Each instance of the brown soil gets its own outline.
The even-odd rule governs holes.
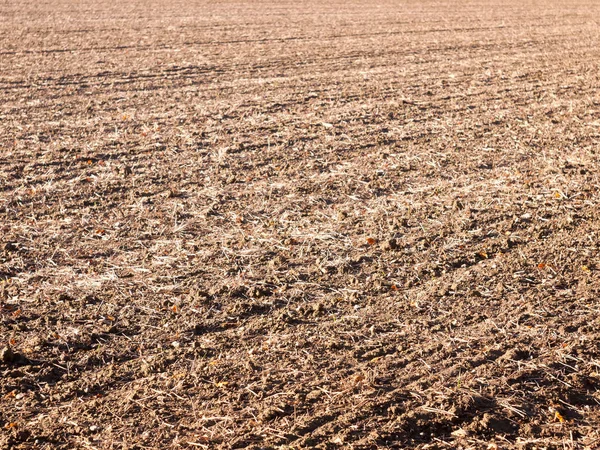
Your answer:
[[[600,447],[599,145],[600,139],[600,4],[592,2],[357,1],[187,2],[182,1],[50,0],[42,2],[3,1],[0,8],[0,449],[328,448],[594,449]]]

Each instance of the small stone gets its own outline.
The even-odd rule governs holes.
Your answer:
[[[452,432],[451,431],[451,435],[456,437],[459,438],[463,438],[468,436],[468,431],[462,428],[460,428],[456,430]]]
[[[318,399],[323,395],[322,391],[318,390],[313,390],[306,395],[306,400],[309,401],[314,401]]]

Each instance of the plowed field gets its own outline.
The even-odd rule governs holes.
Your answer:
[[[550,1],[227,1],[3,0],[0,13],[0,449],[228,449],[233,448],[600,449],[600,179],[600,2]]]

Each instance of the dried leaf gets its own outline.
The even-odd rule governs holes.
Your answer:
[[[364,375],[360,374],[353,376],[353,382],[356,384],[363,382],[365,379]]]

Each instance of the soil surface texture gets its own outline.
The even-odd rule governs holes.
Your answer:
[[[0,449],[7,449],[468,449],[600,449],[600,179],[600,3],[587,1],[355,0],[346,1],[6,0],[0,3]]]

